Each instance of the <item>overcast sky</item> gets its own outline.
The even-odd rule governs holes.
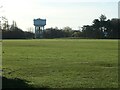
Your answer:
[[[84,25],[91,25],[93,20],[96,18],[100,18],[98,17],[102,14],[105,14],[109,19],[118,17],[118,1],[120,0],[0,0],[0,4],[4,6],[0,10],[0,15],[6,16],[6,18],[8,18],[10,25],[13,20],[15,20],[17,23],[18,27],[24,30],[28,30],[26,29],[30,27],[34,27],[33,24],[33,19],[40,18],[46,19],[47,21],[47,23],[46,28],[53,27],[64,28],[62,27],[69,26],[74,29],[78,29],[79,25],[81,27]]]

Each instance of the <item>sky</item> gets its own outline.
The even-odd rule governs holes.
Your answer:
[[[84,25],[91,25],[93,20],[100,17],[101,14],[105,14],[108,19],[117,18],[118,16],[118,1],[120,0],[0,0],[0,6],[4,6],[1,8],[0,9],[0,16],[4,16],[8,19],[9,23],[10,25],[14,19],[15,22],[16,21],[18,27],[25,31],[27,31],[30,27],[34,28],[33,21],[33,19],[42,18],[40,19],[45,19],[47,20],[45,28],[55,27],[62,28],[68,26],[75,30],[79,29],[79,27],[81,27]]]

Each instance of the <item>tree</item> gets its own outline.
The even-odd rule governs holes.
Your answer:
[[[107,32],[108,30],[107,29],[108,29],[108,26],[107,26],[108,25],[108,21],[106,21],[107,17],[105,15],[101,14],[101,16],[99,17],[99,19],[95,19],[95,20],[93,20],[93,25],[92,26],[93,26],[94,32],[96,34],[96,38],[105,38],[108,35],[108,32]],[[100,19],[100,20],[99,20]]]
[[[17,25],[15,21],[13,21],[11,26],[10,29],[12,31],[17,30],[18,29]]]
[[[73,31],[72,36],[73,37],[80,37],[81,33],[80,31]]]
[[[27,27],[28,32],[29,32],[33,33],[33,29],[34,31],[33,27],[29,27],[28,29]]]
[[[64,36],[65,37],[71,37],[73,32],[72,30],[73,29],[68,26],[67,26],[63,28]]]
[[[119,34],[120,36],[120,30],[119,32],[120,28],[120,19],[117,18],[113,18],[110,23],[111,25],[111,32],[110,37],[113,38],[120,38]]]
[[[71,31],[73,29],[68,26],[67,26],[62,29],[65,31]]]
[[[88,38],[94,38],[94,34],[95,35],[93,30],[93,26],[88,25],[84,25],[82,28],[82,31],[83,35],[81,36]]]
[[[100,17],[99,16],[100,21],[104,21],[108,18],[104,15],[102,13]]]
[[[107,20],[106,21],[107,17],[106,16],[101,14],[102,15],[98,18],[100,19],[95,19],[93,20],[93,24],[91,25],[84,25],[82,28],[82,36],[89,38],[109,38],[111,33],[111,27],[113,27],[110,20],[109,19]]]
[[[1,29],[4,30],[9,30],[9,28],[8,19],[5,17],[1,17],[0,26]]]

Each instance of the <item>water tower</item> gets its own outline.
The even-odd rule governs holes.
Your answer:
[[[35,38],[42,38],[43,37],[43,33],[45,29],[44,28],[45,24],[46,26],[46,19],[42,19],[38,18],[39,19],[34,19],[35,32]]]

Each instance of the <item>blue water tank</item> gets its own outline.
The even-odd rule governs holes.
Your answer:
[[[38,18],[39,19],[34,19],[34,26],[45,26],[46,24],[46,19],[42,19]]]

